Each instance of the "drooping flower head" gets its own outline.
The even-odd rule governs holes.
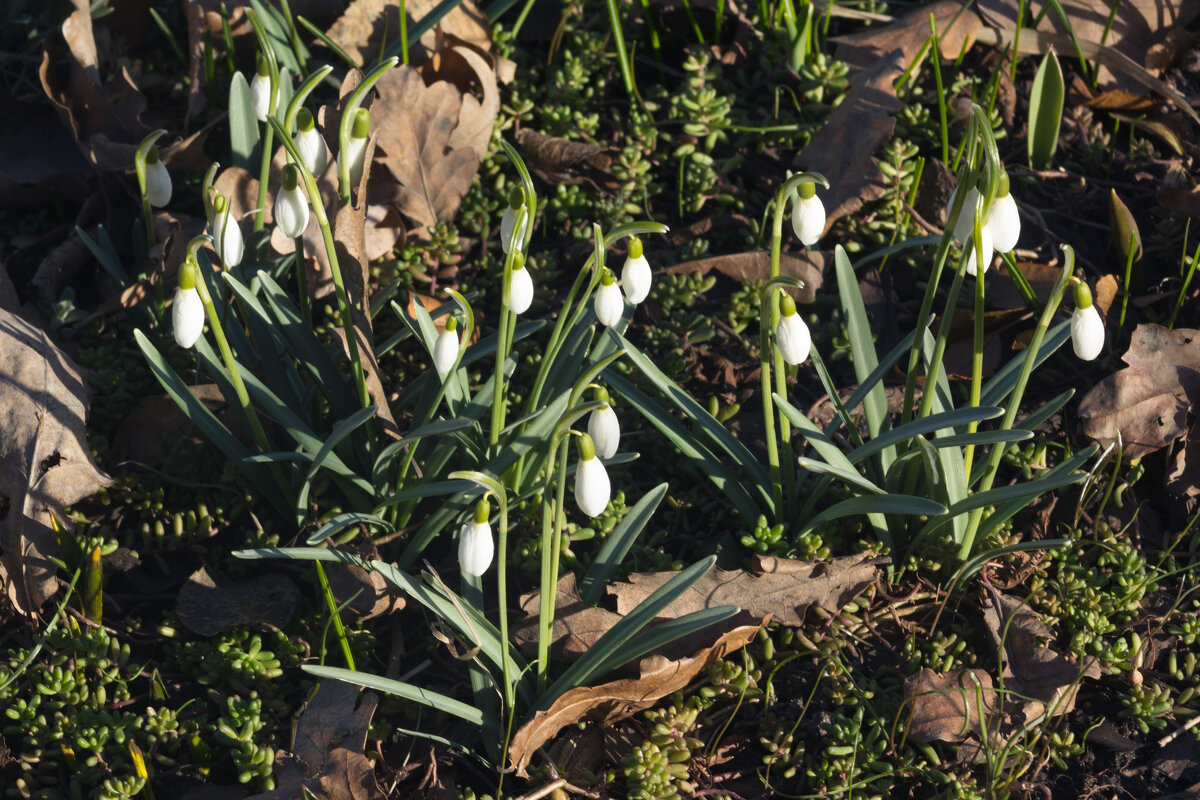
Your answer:
[[[648,296],[652,287],[652,272],[648,261],[644,255],[642,242],[636,237],[630,237],[628,244],[628,254],[621,273],[621,284],[627,298],[631,304],[637,305],[644,301]]]
[[[1102,352],[1105,341],[1105,333],[1103,320],[1093,302],[1091,291],[1085,282],[1077,282],[1074,287],[1075,310],[1072,316],[1071,325],[1072,344],[1076,356],[1087,361],[1093,360]]]
[[[507,206],[501,219],[500,236],[503,252],[508,253],[514,244],[518,250],[523,249],[525,236],[529,222],[527,214],[519,231],[514,232],[518,213],[526,204],[524,186],[516,186],[509,193]]]
[[[534,289],[531,275],[525,265],[525,257],[518,251],[514,256],[514,262],[511,274],[507,304],[512,312],[519,315],[527,311],[532,303]]]
[[[433,351],[433,363],[440,377],[444,378],[452,369],[459,355],[460,341],[457,329],[457,318],[452,314],[447,320],[445,326],[436,339]]]
[[[363,175],[365,154],[370,128],[371,119],[369,110],[362,108],[356,110],[347,147],[346,155],[351,190],[357,188]]]
[[[328,163],[327,149],[321,134],[316,130],[314,116],[305,108],[300,108],[297,117],[298,132],[294,140],[304,165],[312,175],[319,176]]]
[[[227,268],[234,267],[241,263],[244,253],[244,239],[238,221],[232,217],[232,209],[229,200],[219,193],[215,193],[212,206],[213,214],[210,224],[210,230],[216,250],[223,266]]]
[[[795,234],[805,246],[815,245],[824,230],[826,219],[826,214],[822,201],[816,195],[816,184],[808,180],[799,184],[797,191],[797,196],[793,203],[792,212],[792,224]]]
[[[603,459],[613,458],[619,448],[620,434],[620,425],[618,417],[609,402],[610,398],[607,390],[602,387],[596,387],[594,394],[594,400],[604,403],[603,407],[593,410],[589,416],[588,425],[588,432],[593,441],[596,454]]]
[[[781,316],[776,328],[776,342],[780,353],[785,362],[792,365],[799,365],[809,358],[811,347],[811,336],[806,324],[797,312],[796,303],[790,295],[783,293],[780,306]]]
[[[494,544],[489,520],[490,512],[490,504],[485,495],[476,505],[473,520],[465,525],[461,531],[458,552],[461,572],[472,577],[480,577],[486,572],[492,561],[494,553]]]
[[[991,232],[995,251],[1002,253],[1010,252],[1015,248],[1020,232],[1020,219],[1017,205],[1010,191],[1010,180],[1007,172],[1001,171],[999,191],[988,213],[987,226]]]
[[[202,334],[205,320],[205,312],[202,300],[196,287],[199,277],[199,270],[195,261],[189,258],[179,267],[178,282],[172,306],[172,317],[174,338],[180,347],[191,349]]]
[[[270,111],[271,101],[270,77],[268,63],[265,57],[260,53],[257,59],[256,73],[250,84],[250,96],[252,108],[257,120],[261,122],[265,122]]]
[[[603,513],[611,498],[611,485],[604,465],[596,455],[595,445],[590,434],[580,434],[577,439],[577,446],[579,457],[575,478],[575,496],[577,504],[581,511],[588,516],[594,518]]]
[[[594,308],[597,319],[607,327],[612,327],[619,323],[624,311],[624,298],[621,291],[611,270],[605,268],[602,273],[601,282],[594,296]]]
[[[299,188],[299,171],[295,164],[287,164],[282,171],[282,185],[276,196],[274,210],[275,221],[283,235],[293,239],[302,235],[309,222],[310,212],[306,196]]]
[[[172,182],[168,171],[163,163],[157,146],[151,146],[146,154],[145,163],[145,190],[147,200],[152,207],[159,208],[166,206],[170,201],[172,194]]]

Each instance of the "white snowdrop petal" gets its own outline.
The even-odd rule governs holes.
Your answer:
[[[463,527],[460,537],[459,546],[459,558],[460,568],[463,573],[472,577],[480,577],[486,572],[492,561],[495,548],[490,524],[486,522],[481,523],[471,522]]]
[[[575,497],[579,509],[588,516],[594,518],[602,514],[609,502],[611,495],[611,486],[604,464],[597,458],[579,461],[576,473],[575,486]]]
[[[295,189],[289,190],[281,188],[276,196],[274,211],[275,222],[283,234],[289,238],[295,238],[301,236],[308,224],[310,214],[307,199],[297,185]]]
[[[367,138],[358,138],[351,136],[348,141],[347,149],[349,177],[351,190],[357,189],[362,177],[364,169],[364,163]]]
[[[145,167],[145,178],[147,199],[152,207],[158,208],[166,206],[170,201],[172,194],[172,182],[168,171],[160,159],[152,164],[147,163]]]
[[[322,137],[315,127],[305,131],[300,131],[295,138],[296,145],[305,166],[313,176],[319,176],[326,166],[328,162],[327,148]]]
[[[591,412],[588,423],[588,433],[593,440],[596,454],[601,459],[611,458],[618,452],[620,436],[620,426],[618,417],[610,405],[606,405]]]
[[[458,356],[459,346],[459,337],[457,331],[443,330],[436,339],[433,352],[433,363],[439,375],[444,378],[451,370]]]
[[[1072,344],[1076,356],[1083,360],[1092,361],[1102,352],[1105,341],[1104,323],[1095,305],[1081,309],[1077,308],[1072,316],[1071,325]]]
[[[822,202],[819,197],[815,196],[808,198],[796,198],[793,204],[792,213],[792,223],[795,234],[805,246],[814,245],[823,233],[826,221],[826,213]]]
[[[179,346],[185,348],[191,348],[200,337],[203,330],[205,319],[205,313],[202,301],[196,288],[186,289],[176,288],[172,310],[172,315],[174,338]]]
[[[521,314],[527,311],[532,303],[534,291],[532,279],[528,267],[512,271],[511,277],[508,302],[510,309],[516,314]]]
[[[811,337],[807,326],[799,314],[791,314],[781,318],[777,326],[776,333],[777,346],[785,362],[792,365],[802,364],[809,357],[811,346]]]
[[[240,264],[244,254],[244,239],[239,224],[232,216],[228,208],[224,214],[217,214],[211,226],[213,241],[223,266],[228,267],[234,267]]]
[[[624,310],[624,298],[619,286],[615,282],[607,285],[601,285],[597,290],[594,297],[594,308],[597,319],[605,326],[611,327],[617,324],[620,320]]]
[[[251,103],[256,119],[260,122],[265,122],[269,111],[271,97],[269,76],[261,75],[256,73],[250,84]]]
[[[631,304],[637,305],[644,301],[648,296],[652,287],[652,271],[644,253],[635,258],[627,258],[621,272],[621,284],[627,298]]]
[[[1020,219],[1018,209],[1013,196],[1009,193],[995,200],[989,212],[987,226],[992,235],[994,248],[997,252],[1004,253],[1011,252],[1016,245],[1020,232]]]
[[[982,270],[985,274],[990,267],[994,256],[993,238],[990,228],[985,225],[981,230],[981,240],[983,253]],[[976,252],[973,233],[964,244],[969,252],[966,268],[967,273],[972,276],[978,276],[978,271],[976,261]]]
[[[507,206],[501,220],[500,231],[500,235],[502,247],[505,253],[509,252],[509,244],[512,237],[517,215],[517,210]],[[527,215],[517,239],[518,250],[520,249],[528,226],[528,215]]]
[[[974,216],[979,194],[976,188],[971,188],[967,193],[954,228],[954,238],[960,242],[965,242],[973,236],[974,222]],[[946,211],[948,219],[953,208],[957,194],[957,187],[948,202]]]

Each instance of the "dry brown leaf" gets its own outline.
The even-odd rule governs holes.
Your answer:
[[[1159,191],[1158,196],[1158,201],[1161,206],[1178,217],[1200,219],[1200,188],[1187,189],[1183,188],[1167,188]]]
[[[240,625],[252,625],[272,629],[282,629],[288,623],[300,593],[291,580],[280,574],[271,573],[251,579],[217,584],[202,566],[192,574],[180,590],[177,601],[177,610],[181,622],[192,631],[204,636],[213,636],[228,628]]]
[[[917,742],[941,741],[961,742],[971,735],[982,736],[981,718],[990,719],[997,710],[998,698],[990,675],[982,669],[960,670],[947,673],[938,673],[929,668],[924,668],[905,680],[904,696],[912,700],[911,717],[908,729],[908,737]]]
[[[609,724],[651,707],[661,699],[688,686],[710,663],[743,647],[754,637],[762,625],[740,626],[724,634],[714,644],[687,658],[671,660],[657,654],[640,660],[638,677],[618,680],[594,687],[581,687],[569,690],[552,703],[549,709],[539,711],[515,733],[509,748],[509,757],[519,776],[527,778],[527,768],[536,750],[550,740],[564,727],[585,720]]]
[[[722,274],[734,280],[767,281],[770,275],[770,253],[766,251],[750,251],[705,258],[679,264],[666,270],[666,274],[684,274],[697,273],[703,275],[715,269]],[[779,274],[801,280],[805,285],[799,289],[787,289],[798,303],[806,304],[812,302],[823,281],[823,273],[827,265],[832,262],[832,254],[822,251],[801,251],[796,253],[781,252],[780,257]]]
[[[896,49],[879,58],[870,66],[858,72],[845,99],[828,117],[825,123],[796,158],[800,169],[822,173],[830,182],[831,189],[819,192],[827,210],[826,232],[841,217],[855,212],[866,202],[879,198],[888,188],[874,159],[874,154],[892,135],[895,125],[893,114],[904,106],[895,96],[894,83],[904,69],[907,58],[904,50]]]
[[[1004,689],[1014,697],[1022,698],[1021,707],[1026,723],[1048,711],[1054,716],[1065,714],[1073,710],[1076,697],[1082,678],[1100,678],[1099,660],[1086,655],[1082,664],[1072,661],[1044,644],[1054,639],[1053,633],[1035,612],[1019,599],[1007,596],[986,584],[993,602],[984,610],[984,622],[1003,666]]]
[[[552,632],[552,655],[556,660],[573,661],[581,656],[622,617],[606,609],[584,603],[578,592],[574,573],[567,573],[560,578],[557,588],[555,603],[555,617]],[[513,636],[519,647],[526,652],[536,652],[539,633],[539,613],[540,591],[536,591],[520,596],[520,606],[527,616],[515,626]]]
[[[569,185],[586,183],[599,191],[613,192],[621,184],[610,170],[616,154],[616,149],[595,146],[558,137],[548,136],[524,127],[516,134],[516,144],[523,154],[529,169],[541,179],[552,185]]]
[[[363,621],[395,612],[405,607],[405,598],[388,583],[378,571],[362,569],[356,565],[350,564],[343,566],[330,566],[328,577],[330,586],[339,607],[345,607],[355,619]]]
[[[381,160],[396,182],[388,199],[393,200],[404,214],[416,222],[421,230],[452,218],[476,174],[480,161],[478,154],[468,147],[449,149],[452,136],[459,123],[463,95],[451,84],[440,80],[427,87],[419,73],[410,67],[402,66],[391,70],[375,84],[380,96],[371,109],[383,154]]]
[[[996,309],[1026,309],[1024,300],[1011,278],[1006,264],[1001,264],[996,270],[997,279],[987,284],[988,299]],[[1061,273],[1061,267],[1054,265],[1037,262],[1023,262],[1018,262],[1019,269],[1031,286],[1040,303],[1045,304],[1048,300],[1052,288]]]
[[[400,31],[399,0],[354,0],[328,30],[326,34],[361,66],[376,60],[381,52],[381,46],[392,45]],[[442,34],[449,34],[486,52],[491,49],[490,36],[486,17],[471,0],[465,0],[439,21],[438,27]],[[436,48],[438,32],[430,30],[422,36],[419,43],[411,46],[409,52],[410,64],[418,64],[426,60]],[[437,4],[436,0],[418,0],[405,3],[409,29]]]
[[[457,126],[452,133],[447,145],[451,151],[466,147],[474,151],[481,161],[487,156],[495,120],[500,108],[500,99],[496,76],[488,59],[468,46],[461,45],[441,49],[426,65],[421,74],[428,84],[440,80],[453,84],[463,96]],[[478,84],[483,96],[482,102],[473,95],[473,84]]]
[[[853,66],[868,68],[874,65],[880,57],[899,49],[903,52],[903,64],[901,68],[906,68],[917,55],[930,36],[930,15],[934,17],[939,37],[940,50],[943,58],[950,60],[956,59],[965,46],[969,49],[982,27],[982,22],[972,7],[966,6],[959,0],[940,0],[936,3],[921,6],[895,19],[889,25],[871,27],[859,33],[835,38],[838,44],[837,57]]]
[[[1187,412],[1200,398],[1200,332],[1190,329],[1169,330],[1161,326],[1143,324],[1134,331],[1129,348],[1122,358],[1129,367],[1100,381],[1081,401],[1078,414],[1084,419],[1083,432],[1105,446],[1115,443],[1119,436],[1124,446],[1125,458],[1138,458],[1174,442],[1187,431]]]
[[[1156,109],[1159,104],[1151,98],[1142,94],[1136,94],[1120,89],[1114,89],[1102,93],[1086,102],[1086,106],[1095,109],[1109,111],[1119,111],[1134,115],[1147,114]]]
[[[0,131],[0,207],[35,207],[53,199],[61,203],[82,203],[93,171],[79,151],[69,130],[50,107],[45,104],[22,103],[6,95],[0,101],[0,117],[7,122]]]
[[[771,616],[783,625],[802,626],[806,610],[814,604],[836,615],[850,600],[876,581],[880,559],[872,555],[860,554],[837,558],[827,562],[808,562],[785,559],[758,557],[756,574],[742,570],[712,569],[664,610],[660,618],[674,618],[703,609],[726,605],[738,606],[755,618]],[[607,592],[616,596],[618,616],[627,615],[655,591],[676,576],[678,572],[631,574],[629,582],[610,585]]]
[[[56,568],[49,558],[58,554],[57,541],[51,525],[51,515],[69,527],[64,508],[111,484],[111,479],[99,470],[91,458],[84,428],[90,394],[79,367],[50,341],[46,333],[6,310],[0,310],[0,422],[0,494],[8,499],[10,508],[0,524],[0,544],[3,548],[3,569],[9,599],[21,613],[34,614],[57,589]]]
[[[163,466],[162,444],[164,440],[182,442],[186,447],[202,448],[207,441],[192,422],[168,394],[142,398],[118,426],[113,437],[114,451],[122,457],[155,467]],[[233,412],[217,384],[209,383],[190,386],[189,391],[224,423],[237,438],[247,444],[252,442],[240,412]]]

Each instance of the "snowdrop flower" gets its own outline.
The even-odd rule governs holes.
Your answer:
[[[370,124],[370,112],[366,109],[358,108],[353,122],[351,134],[347,144],[347,153],[349,177],[351,189],[358,188],[364,169],[365,152],[369,134]]]
[[[982,272],[986,273],[992,262],[994,253],[993,235],[989,225],[985,225],[981,227],[982,263]],[[978,276],[977,253],[973,235],[969,235],[964,246],[968,248],[968,258],[966,266],[967,275]]]
[[[179,284],[176,290],[172,307],[172,316],[174,337],[178,345],[189,350],[201,336],[205,320],[205,308],[196,286],[199,279],[198,268],[194,261],[187,260],[179,271]]]
[[[624,310],[624,298],[611,270],[605,268],[601,278],[601,284],[594,295],[594,310],[598,320],[607,327],[612,327],[619,323]]]
[[[457,320],[452,314],[447,320],[443,330],[436,339],[433,351],[433,363],[440,377],[444,378],[451,371],[459,355],[460,342],[457,330]]]
[[[514,259],[514,265],[511,273],[507,304],[512,312],[518,315],[527,311],[531,305],[534,291],[532,279],[524,264],[524,259],[519,252]]]
[[[807,326],[797,312],[796,305],[792,297],[784,293],[781,302],[781,317],[776,329],[776,342],[780,353],[786,363],[797,366],[809,358],[811,347],[811,337]]]
[[[232,218],[231,205],[225,197],[218,193],[213,199],[213,216],[210,222],[210,229],[216,249],[222,264],[226,268],[235,267],[241,262],[244,252],[244,239],[237,220]]]
[[[605,404],[601,407],[591,412],[588,423],[588,432],[593,441],[596,453],[600,458],[607,459],[615,455],[619,447],[620,431],[619,419],[609,403],[609,394],[602,386],[595,389],[594,399]]]
[[[480,577],[486,572],[492,561],[494,553],[494,546],[491,527],[489,522],[490,504],[485,497],[477,504],[472,522],[464,525],[460,535],[458,556],[462,574],[473,577]]]
[[[172,183],[169,173],[162,161],[157,147],[150,147],[146,154],[145,165],[145,191],[147,200],[152,207],[158,208],[166,206],[170,201],[172,194]]]
[[[577,442],[579,457],[575,479],[575,496],[577,504],[581,511],[591,518],[598,517],[605,509],[610,501],[611,491],[610,481],[603,463],[597,458],[593,438],[588,434],[580,434]]]
[[[1076,356],[1087,361],[1093,360],[1102,352],[1105,341],[1104,323],[1093,302],[1090,290],[1086,283],[1080,282],[1074,286],[1075,309],[1071,322],[1072,345]]]
[[[271,97],[269,69],[266,59],[260,54],[257,61],[256,73],[250,84],[250,91],[251,103],[256,119],[260,122],[265,122],[270,111]]]
[[[628,255],[621,272],[621,283],[626,297],[632,305],[638,305],[648,297],[652,284],[652,272],[649,264],[643,253],[643,246],[639,238],[630,237],[628,247]]]
[[[324,170],[327,164],[327,151],[325,143],[320,133],[316,130],[313,115],[306,109],[302,108],[298,113],[297,119],[298,129],[295,141],[304,165],[312,175],[317,176]]]
[[[513,236],[518,212],[526,206],[524,188],[519,186],[510,192],[506,209],[501,220],[500,235],[503,252],[508,253]],[[528,215],[526,215],[519,233],[516,234],[516,245],[519,250],[523,247],[525,234],[528,228]]]
[[[1020,219],[1016,203],[1009,190],[1010,182],[1006,172],[1001,172],[1000,190],[990,209],[987,219],[987,225],[992,235],[994,247],[997,252],[1006,253],[1012,251],[1016,245],[1020,232]]]
[[[826,219],[826,213],[822,202],[816,195],[816,184],[812,182],[802,182],[798,188],[798,195],[793,203],[792,212],[792,223],[795,234],[805,246],[812,246],[817,242],[824,230]]]
[[[283,235],[293,239],[302,235],[309,222],[310,212],[307,199],[298,187],[299,169],[293,164],[289,164],[284,167],[282,175],[282,185],[275,198],[274,215],[275,221]]]

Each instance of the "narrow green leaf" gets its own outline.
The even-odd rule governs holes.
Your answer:
[[[866,380],[879,364],[872,333],[855,271],[840,243],[835,248],[835,267],[839,295],[849,341],[855,375],[860,384]],[[877,382],[866,393],[862,401],[870,437],[873,444],[887,428],[890,422],[888,413],[886,393],[882,384]],[[893,440],[880,447],[880,475],[884,475],[895,457]]]
[[[1042,61],[1034,80],[1030,96],[1027,150],[1030,166],[1035,169],[1049,169],[1057,147],[1065,97],[1063,74],[1052,45]]]
[[[844,482],[849,485],[857,487],[873,494],[886,494],[883,490],[856,471],[834,466],[822,461],[804,457],[800,457],[797,462],[801,468],[816,473],[827,474]]]
[[[663,482],[647,493],[629,510],[620,523],[606,539],[600,551],[579,584],[579,593],[585,604],[594,605],[600,601],[603,592],[631,547],[667,493],[668,484]]]
[[[231,152],[234,164],[253,171],[256,166],[254,155],[259,142],[259,128],[253,109],[248,82],[240,71],[232,76],[229,93],[229,119]]]
[[[824,522],[845,517],[873,514],[892,514],[934,516],[946,514],[947,510],[943,504],[922,497],[900,494],[883,494],[877,495],[853,497],[837,503],[806,522],[802,532],[810,531]]]
[[[993,419],[1003,415],[1003,409],[995,407],[969,407],[960,409],[932,414],[926,417],[914,419],[902,426],[880,436],[851,451],[848,455],[848,459],[855,464],[891,445],[912,440],[915,436],[929,434],[943,430],[949,430],[961,425]]]
[[[367,673],[347,669],[315,665],[303,665],[304,671],[321,678],[329,678],[380,691],[414,701],[445,712],[478,726],[483,726],[484,714],[480,709],[445,695],[410,684]]]
[[[378,516],[361,512],[346,512],[338,515],[327,521],[305,541],[310,545],[317,545],[340,531],[357,524],[367,524],[383,529],[388,529],[392,527],[388,521]]]

